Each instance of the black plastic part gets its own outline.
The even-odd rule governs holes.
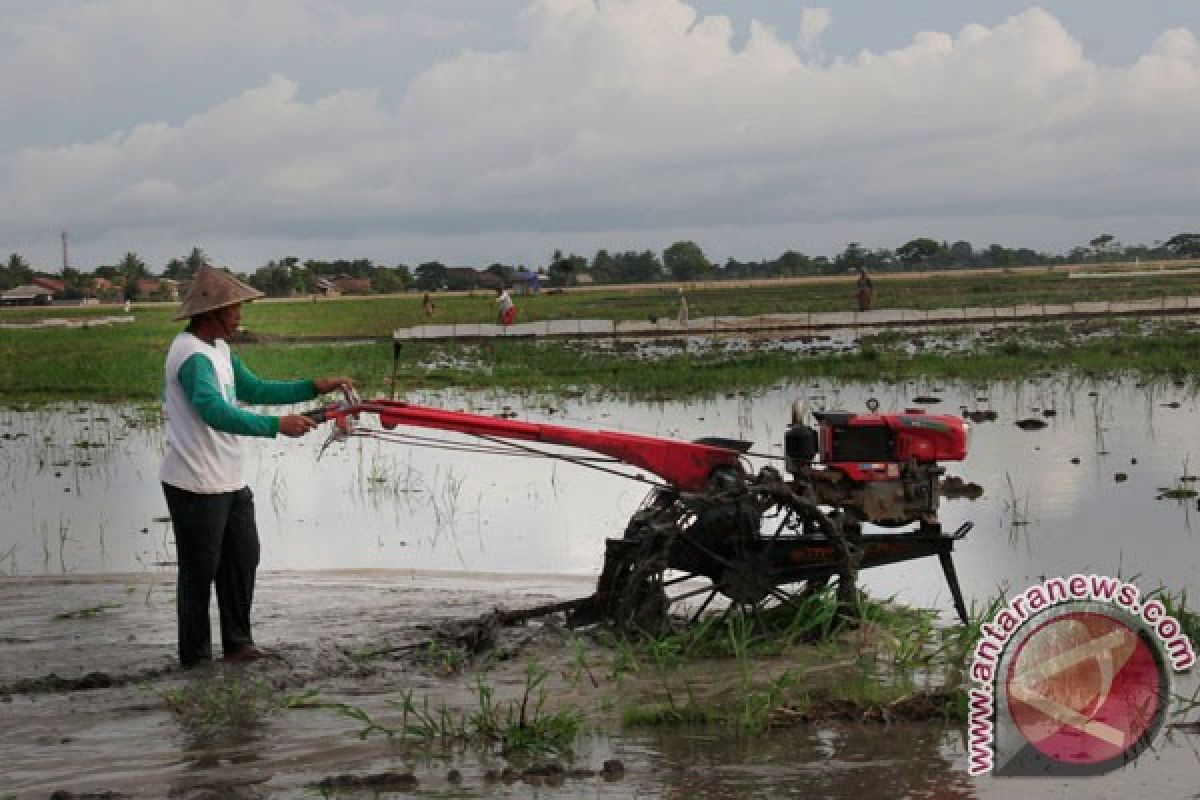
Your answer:
[[[801,425],[795,425],[786,432],[784,441],[786,461],[789,471],[796,472],[798,468],[811,463],[818,451],[818,434],[812,427]]]
[[[831,430],[832,442],[830,457],[832,462],[884,462],[893,460],[894,456],[895,440],[893,432],[886,425],[856,426],[847,426],[843,427],[834,425]]]
[[[705,437],[694,439],[693,443],[729,450],[740,453],[746,452],[753,446],[753,442],[749,441],[718,437]]]

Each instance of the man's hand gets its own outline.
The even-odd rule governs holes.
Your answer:
[[[333,377],[316,379],[312,380],[318,394],[323,394],[334,391],[338,389],[353,389],[353,381],[350,377]]]
[[[316,423],[312,420],[302,415],[294,414],[283,416],[279,418],[279,432],[287,436],[295,438],[301,436],[316,427]]]

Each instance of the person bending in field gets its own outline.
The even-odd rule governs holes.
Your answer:
[[[239,401],[260,404],[286,404],[313,399],[319,394],[354,385],[349,377],[335,377],[312,380],[270,381],[260,379],[230,352],[227,341],[239,327],[241,305],[263,294],[222,271],[205,265],[196,274],[174,320],[189,319],[187,328],[173,339],[166,357],[163,407],[167,443],[159,474],[173,526],[178,566],[177,596],[178,654],[185,669],[212,660],[209,608],[211,586],[215,584],[219,611],[222,652],[228,662],[254,661],[261,656],[252,636],[250,616],[260,549],[252,494],[243,477],[242,436],[301,436],[316,426],[312,420],[299,414],[261,415],[240,408]]]

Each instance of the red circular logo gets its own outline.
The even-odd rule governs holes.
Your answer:
[[[1044,756],[1068,764],[1098,764],[1117,758],[1136,748],[1135,756],[1156,732],[1163,716],[1165,679],[1159,659],[1145,636],[1125,623],[1102,612],[1076,611],[1058,615],[1036,627],[1022,640],[1009,664],[1005,687],[1010,715],[1023,737]]]

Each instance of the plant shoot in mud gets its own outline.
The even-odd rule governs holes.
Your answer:
[[[1200,612],[1189,608],[1188,592],[1186,588],[1175,591],[1169,590],[1165,587],[1160,587],[1148,593],[1146,600],[1157,599],[1162,603],[1167,615],[1176,619],[1180,623],[1181,632],[1189,637],[1193,643],[1200,643]]]
[[[1159,494],[1157,499],[1165,499],[1188,500],[1196,497],[1200,492],[1193,488],[1198,477],[1189,473],[1189,457],[1185,453],[1183,460],[1181,474],[1176,480],[1173,486],[1167,487],[1158,487]]]
[[[1010,544],[1015,544],[1020,537],[1020,528],[1030,525],[1029,506],[1028,494],[1022,498],[1018,493],[1010,473],[1006,471],[1005,476],[1008,494],[1004,501],[1004,514],[1008,519],[1008,524]]]
[[[248,679],[240,675],[219,675],[192,681],[180,687],[163,690],[162,696],[167,706],[185,727],[210,729],[231,728],[237,729],[251,727],[258,724],[267,716],[280,710],[302,704],[316,693],[311,692],[296,696],[283,695],[277,692],[264,679]]]
[[[402,691],[399,699],[390,703],[401,711],[399,726],[388,725],[357,706],[341,703],[331,703],[322,705],[364,725],[357,734],[362,740],[378,732],[390,739],[402,739],[427,743],[440,740],[468,742],[482,748],[498,746],[503,754],[566,753],[570,751],[582,725],[583,715],[573,707],[551,712],[544,709],[547,694],[544,685],[549,672],[532,659],[527,665],[524,688],[521,697],[504,704],[496,699],[494,688],[478,678],[475,686],[478,709],[469,715],[455,714],[444,704],[437,711],[431,710],[427,697],[418,704],[411,689]]]
[[[523,753],[565,753],[570,751],[582,725],[583,718],[578,710],[570,708],[549,712],[544,708],[547,695],[544,684],[549,672],[535,660],[531,659],[526,665],[524,689],[520,701],[514,700],[502,708],[494,698],[494,690],[479,680],[477,686],[479,709],[468,721],[475,739],[497,743],[504,754]]]

